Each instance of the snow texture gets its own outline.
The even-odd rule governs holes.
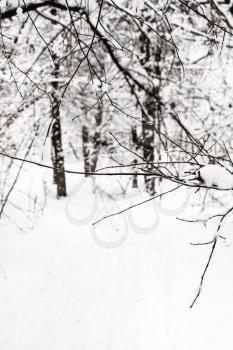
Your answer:
[[[0,252],[0,329],[0,350],[7,350],[156,350],[209,350],[232,349],[233,345],[232,331],[233,317],[233,281],[230,267],[233,263],[232,243],[228,241],[228,246],[222,240],[209,272],[200,298],[193,309],[189,309],[199,283],[201,271],[206,262],[209,247],[192,247],[189,242],[201,240],[206,241],[211,238],[213,230],[175,220],[177,213],[181,214],[187,195],[186,191],[172,194],[162,207],[156,206],[156,201],[114,218],[114,226],[112,220],[104,222],[98,229],[98,236],[113,241],[118,234],[122,235],[123,224],[128,224],[128,236],[124,243],[116,249],[105,249],[92,238],[91,225],[93,219],[92,208],[96,208],[99,217],[105,214],[108,207],[120,204],[107,197],[95,204],[97,194],[93,195],[90,180],[70,176],[68,179],[69,197],[59,201],[53,195],[49,196],[45,212],[33,229],[26,233],[20,232],[10,223],[1,221]],[[151,224],[152,230],[143,234],[135,234],[135,226],[143,228],[143,224],[147,229]],[[31,175],[34,185],[38,186],[38,169]],[[108,185],[105,179],[104,190],[111,187],[111,191],[115,190],[112,178]],[[20,189],[28,183],[25,172],[21,179]],[[158,218],[154,229],[153,224],[155,213]],[[120,203],[122,208],[128,206],[126,202]],[[139,193],[134,201],[142,200]],[[113,206],[109,212],[117,211]]]
[[[211,164],[203,167],[199,170],[200,177],[207,186],[211,186],[221,188],[233,188],[233,175],[223,167],[219,166],[221,165],[215,165]]]

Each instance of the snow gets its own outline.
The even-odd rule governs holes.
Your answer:
[[[194,247],[188,243],[199,241],[208,241],[212,236],[213,228],[176,221],[175,215],[184,213],[187,206],[188,190],[173,193],[163,202],[161,211],[159,201],[147,204],[103,222],[96,228],[98,236],[104,241],[116,242],[126,228],[126,239],[114,249],[106,249],[93,238],[91,224],[97,218],[125,207],[130,203],[145,199],[146,195],[135,190],[129,195],[130,200],[118,197],[117,201],[97,192],[93,195],[93,182],[89,179],[83,179],[71,174],[68,179],[69,197],[58,201],[49,188],[47,204],[43,215],[36,223],[33,230],[19,231],[5,220],[0,222],[1,233],[0,240],[0,310],[0,350],[39,350],[43,349],[70,350],[133,350],[182,350],[231,349],[233,344],[232,332],[233,312],[232,298],[233,292],[233,281],[230,267],[233,263],[233,248],[231,240],[220,242],[207,276],[201,296],[192,310],[188,308],[193,299],[209,252],[210,246]],[[105,183],[104,191],[110,189],[117,194],[117,183],[112,179],[101,180],[98,184]],[[29,174],[24,172],[18,185],[22,188],[26,185]],[[145,228],[152,226],[152,230],[135,230],[135,226]],[[34,169],[30,177],[38,176],[38,169]]]
[[[120,176],[88,178],[75,175],[67,175],[68,198],[57,199],[50,171],[0,156],[0,203],[8,199],[4,214],[0,219],[0,350],[186,350],[233,349],[232,325],[233,321],[233,280],[231,271],[233,262],[232,207],[232,191],[207,190],[201,187],[233,189],[233,175],[219,165],[207,165],[198,170],[205,186],[197,180],[195,158],[198,163],[211,162],[213,158],[230,168],[230,153],[232,149],[232,69],[231,58],[232,38],[206,19],[213,17],[215,22],[228,26],[229,5],[215,5],[213,1],[197,7],[200,17],[179,2],[142,0],[106,2],[91,0],[79,2],[85,11],[51,11],[50,6],[41,7],[38,13],[31,12],[30,19],[23,10],[25,2],[21,0],[0,0],[0,9],[2,13],[1,38],[3,48],[0,71],[1,151],[10,155],[35,160],[40,163],[51,164],[50,138],[48,134],[51,124],[51,104],[54,94],[61,98],[59,103],[64,155],[67,169],[83,171],[83,161],[68,164],[73,153],[80,160],[83,154],[82,139],[82,126],[87,125],[90,130],[90,155],[95,127],[101,134],[98,168],[113,171],[123,171],[132,167],[120,167],[135,160],[135,150],[141,160],[149,137],[154,136],[154,159],[175,182],[156,179],[156,186],[163,192],[182,184],[187,185],[163,198],[148,201],[148,194],[144,193],[144,176],[139,176],[139,189],[132,189],[132,178]],[[211,244],[191,246],[190,242],[211,242],[217,230],[218,241],[197,302],[190,308],[198,290],[200,280],[211,250]],[[153,112],[147,102],[156,87],[162,105],[157,109],[159,125],[146,120],[151,132],[142,127],[145,117]],[[59,76],[54,80],[54,63],[59,63]],[[136,128],[138,141],[132,143],[132,129]],[[128,211],[123,210],[141,201],[147,202]],[[137,164],[142,172],[149,170],[147,165]],[[51,82],[57,82],[61,89],[54,91]],[[61,58],[51,62],[51,51]],[[68,5],[77,7],[77,0],[70,0]],[[15,183],[15,188],[7,198],[7,192]],[[95,118],[97,109],[102,123]],[[184,219],[197,222],[188,224]],[[178,118],[173,119],[174,109]],[[75,28],[80,39],[75,37]],[[12,19],[7,18],[16,12]]]
[[[25,17],[25,13],[24,15],[23,10],[21,7],[18,7],[16,11],[18,17],[20,21],[24,21]]]
[[[208,186],[215,186],[221,188],[233,188],[233,175],[223,167],[219,165],[210,164],[203,167],[199,170],[201,178],[203,179],[204,183]]]

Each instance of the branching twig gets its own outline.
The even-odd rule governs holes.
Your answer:
[[[213,242],[212,248],[206,265],[204,269],[198,289],[198,291],[193,301],[190,306],[190,308],[192,308],[199,297],[201,292],[204,280],[206,274],[215,250],[218,238],[218,236],[215,236],[215,237],[212,242]]]

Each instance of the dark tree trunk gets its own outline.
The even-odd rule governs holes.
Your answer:
[[[131,130],[131,138],[134,146],[136,153],[140,147],[140,142],[138,138],[137,127],[135,126],[133,126]],[[132,183],[132,187],[134,188],[138,188],[138,177],[136,173],[136,171],[137,159],[134,159],[133,161],[135,173],[133,176]]]
[[[52,118],[51,137],[52,151],[52,159],[54,170],[54,182],[57,187],[57,196],[58,198],[66,196],[66,183],[64,163],[64,158],[62,142],[62,136],[60,114],[60,101],[58,88],[58,83],[56,80],[59,75],[59,66],[56,62],[56,56],[54,55],[55,68],[53,74],[54,81],[52,82],[53,90],[51,95],[52,97],[52,108],[51,112]]]
[[[155,159],[154,150],[155,133],[153,128],[154,124],[154,123],[151,125],[144,121],[142,126],[143,132],[143,156],[144,160],[147,164],[146,167],[146,171],[148,171],[148,173],[152,172],[154,169],[152,165]],[[155,177],[152,175],[145,175],[145,178],[144,176],[146,191],[152,196],[156,195],[155,194]]]
[[[82,142],[83,148],[84,166],[85,176],[88,177],[90,172],[90,154],[89,143],[90,139],[88,127],[84,124],[82,127]]]
[[[85,125],[83,125],[82,130],[83,153],[84,159],[84,167],[86,175],[84,176],[90,176],[86,173],[93,172],[95,172],[99,155],[102,144],[101,132],[102,116],[102,107],[99,103],[95,116],[95,120],[94,125],[93,127],[94,131],[90,130],[89,132],[89,128]]]
[[[148,75],[151,80],[157,80],[157,84],[152,86],[150,84],[148,87],[148,91],[145,97],[144,107],[146,112],[149,119],[148,121],[143,121],[142,126],[142,148],[143,158],[147,164],[146,169],[148,173],[153,171],[153,165],[151,165],[155,160],[155,143],[159,143],[160,133],[161,111],[161,64],[162,54],[161,43],[159,39],[157,42],[157,46],[152,46],[148,38],[142,34],[140,38],[140,49],[142,53],[141,63]],[[156,192],[155,189],[155,177],[152,175],[145,175],[145,186],[148,193],[152,196],[154,196]],[[160,147],[158,144],[158,158],[160,158]],[[152,21],[152,19],[148,17],[148,21]]]
[[[103,114],[102,105],[100,104],[99,103],[97,111],[95,115],[95,129],[94,133],[92,137],[92,142],[91,161],[91,171],[94,172],[95,172],[99,155],[102,144],[101,131],[101,127]]]

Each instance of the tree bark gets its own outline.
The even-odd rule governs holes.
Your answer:
[[[83,149],[84,165],[85,177],[86,177],[90,176],[88,174],[90,171],[90,153],[89,144],[90,138],[89,131],[88,127],[84,124],[82,127],[82,143]]]
[[[139,141],[137,132],[137,128],[138,127],[134,126],[131,129],[131,137],[133,145],[136,151],[137,152],[140,147],[140,141]],[[135,173],[133,176],[132,181],[132,187],[134,188],[138,188],[138,177],[136,173],[137,172],[136,170],[137,160],[136,157],[133,161]]]
[[[85,173],[94,172],[95,172],[99,155],[101,147],[103,144],[101,137],[101,132],[102,116],[103,110],[102,112],[102,107],[99,103],[97,110],[95,114],[95,121],[93,126],[94,132],[88,128],[85,124],[82,127],[82,135],[83,149],[84,163],[84,167]],[[88,174],[84,175],[88,177]]]
[[[149,164],[155,162],[155,150],[156,134],[158,134],[158,143],[159,141],[159,137],[162,107],[161,98],[161,69],[162,51],[161,44],[160,40],[157,41],[156,46],[152,46],[148,38],[143,34],[141,34],[140,39],[140,50],[142,54],[141,63],[147,73],[148,77],[152,80],[157,80],[156,85],[148,86],[148,91],[145,96],[144,107],[150,120],[142,122],[142,151],[144,160],[148,163],[147,168],[148,173],[153,170],[153,166]],[[152,196],[154,196],[156,192],[155,189],[155,177],[152,175],[146,175],[144,179],[145,179],[145,183],[146,191]],[[159,145],[158,147],[158,159],[160,157]],[[148,15],[148,21],[152,22],[153,21]]]
[[[57,198],[63,197],[67,195],[66,190],[66,182],[64,162],[64,158],[62,140],[62,136],[60,114],[60,101],[58,88],[58,83],[56,80],[59,75],[59,65],[56,61],[56,55],[54,55],[55,68],[53,74],[54,81],[52,83],[53,90],[51,94],[52,100],[52,107],[51,112],[52,120],[51,135],[52,155],[52,159],[54,171],[54,182],[57,187]]]

